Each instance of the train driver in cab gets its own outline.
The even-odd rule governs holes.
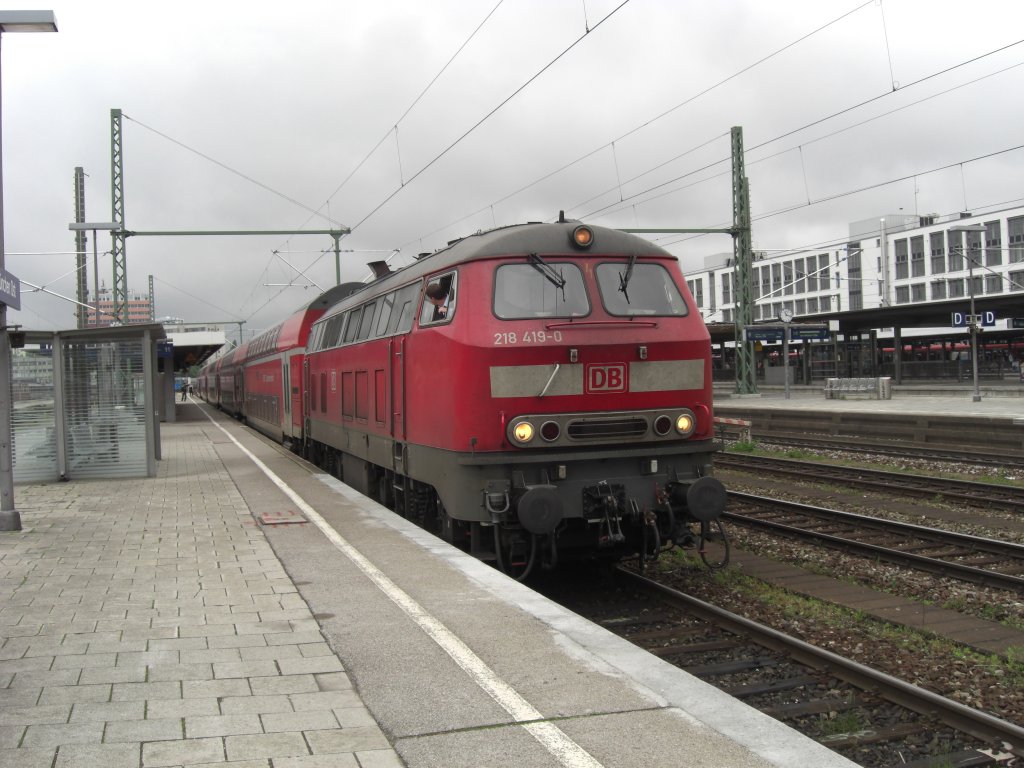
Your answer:
[[[421,318],[420,324],[441,322],[449,319],[454,309],[454,274],[449,274],[440,278],[431,280],[425,290],[426,300]]]

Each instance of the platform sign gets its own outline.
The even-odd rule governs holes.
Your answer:
[[[975,315],[974,323],[983,327],[994,327],[996,323],[996,316],[994,311],[984,311]],[[953,327],[967,327],[971,322],[971,314],[962,312],[953,312],[951,316],[951,322]]]
[[[12,274],[8,272],[4,269],[0,267],[0,303],[4,304],[10,308],[17,310],[21,310],[20,293],[20,280]]]
[[[1012,329],[1024,329],[1024,318],[1010,318],[1008,327]]]
[[[829,326],[799,325],[790,326],[790,339],[793,341],[816,340],[826,340],[830,337]]]
[[[758,341],[774,343],[782,341],[783,337],[783,330],[780,328],[754,328],[748,327],[744,330],[747,341]]]

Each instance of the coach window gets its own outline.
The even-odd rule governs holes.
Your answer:
[[[429,280],[424,290],[424,295],[420,318],[420,325],[439,324],[449,322],[455,313],[456,297],[456,274],[452,272]]]
[[[623,316],[651,315],[664,316],[684,316],[688,314],[687,306],[670,274],[661,264],[641,263],[610,262],[597,265],[596,276],[603,303],[609,314]]]
[[[495,274],[493,310],[496,317],[507,320],[556,317],[581,317],[589,314],[590,306],[581,271],[576,264],[564,262],[550,262],[539,258],[532,262],[524,264],[505,264],[498,267]]]

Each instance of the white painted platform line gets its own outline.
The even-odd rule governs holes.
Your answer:
[[[292,500],[304,515],[390,599],[397,605],[429,636],[486,692],[566,768],[604,768],[601,764],[560,729],[551,723],[511,686],[502,680],[459,638],[393,582],[335,530],[289,486],[207,413],[207,418],[219,429],[284,493]]]

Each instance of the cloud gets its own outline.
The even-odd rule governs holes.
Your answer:
[[[782,248],[845,238],[849,222],[899,211],[927,213],[1006,205],[1018,198],[1022,152],[1004,152],[1020,143],[1022,67],[991,74],[1024,61],[1024,46],[1015,46],[966,66],[956,66],[1013,42],[1024,7],[988,0],[971,5],[972,20],[1000,19],[983,34],[968,34],[964,8],[947,1],[891,0],[885,3],[793,0],[784,6],[747,1],[715,5],[650,0],[569,2],[440,0],[429,4],[397,0],[366,3],[301,0],[291,3],[186,0],[162,6],[125,0],[53,3],[59,34],[3,36],[4,214],[8,271],[73,296],[73,168],[86,169],[86,220],[110,220],[110,109],[124,110],[125,213],[129,230],[320,229],[339,222],[356,228],[342,243],[343,281],[363,277],[366,263],[401,248],[400,261],[478,229],[566,214],[613,226],[714,227],[730,222],[729,129],[743,126],[757,246]],[[334,283],[335,263],[329,236],[130,238],[127,245],[129,289],[143,292],[154,277],[157,313],[193,320],[244,319],[249,332],[268,327],[310,296],[311,288],[277,286],[305,271],[319,286]],[[40,293],[27,293],[13,321],[36,329],[73,326],[74,306]],[[684,265],[732,248],[728,236],[671,237]],[[110,284],[109,237],[99,236],[101,280]]]

